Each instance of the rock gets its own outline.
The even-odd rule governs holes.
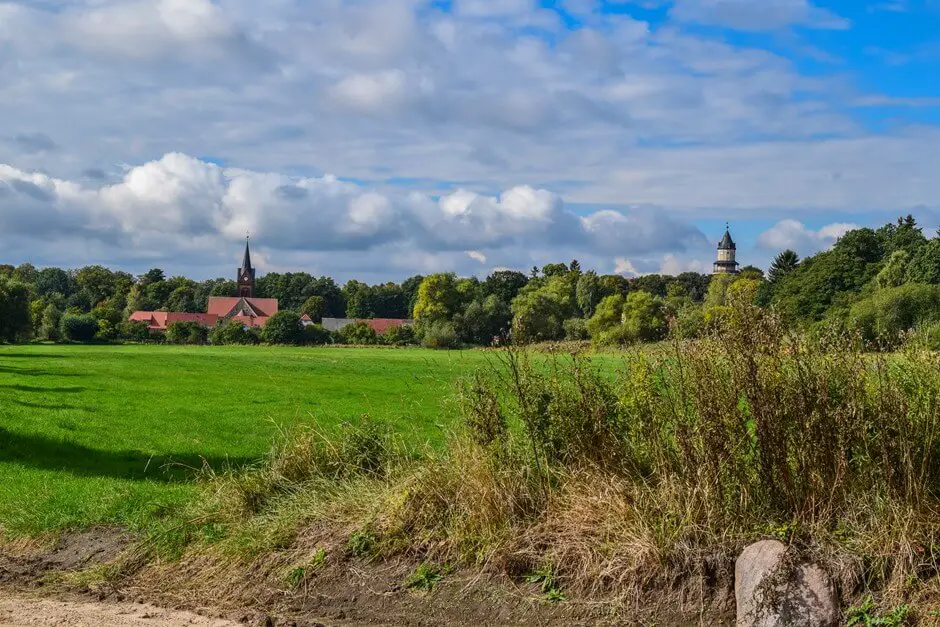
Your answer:
[[[839,623],[840,613],[835,590],[827,573],[815,564],[796,562],[787,551],[787,547],[779,541],[767,540],[750,545],[739,556],[735,565],[735,591],[738,627],[773,627],[792,626],[833,627]]]

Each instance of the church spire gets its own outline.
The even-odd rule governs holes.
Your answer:
[[[249,245],[249,241],[250,237],[246,235],[246,244],[242,264],[241,271],[252,270],[251,263]]]
[[[255,270],[251,265],[249,245],[249,237],[246,235],[246,244],[242,264],[238,271],[237,278],[238,296],[245,298],[252,298],[255,280]]]

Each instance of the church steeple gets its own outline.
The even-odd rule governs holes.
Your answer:
[[[244,298],[252,298],[255,279],[255,270],[251,265],[249,245],[249,239],[246,235],[246,244],[242,264],[238,271],[237,279],[238,295]]]

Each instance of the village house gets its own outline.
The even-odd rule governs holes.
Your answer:
[[[254,298],[255,278],[255,270],[251,264],[249,245],[246,240],[243,262],[237,272],[237,283],[238,297],[209,297],[207,313],[197,313],[136,311],[130,317],[131,321],[146,322],[151,331],[166,331],[169,324],[176,322],[195,322],[204,326],[210,327],[233,320],[241,323],[246,327],[262,327],[279,309],[277,299]]]

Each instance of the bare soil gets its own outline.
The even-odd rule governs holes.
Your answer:
[[[429,591],[407,590],[402,583],[417,564],[404,560],[368,563],[352,559],[334,559],[289,590],[282,581],[272,581],[272,571],[263,559],[251,565],[218,562],[207,556],[191,556],[173,564],[142,565],[110,582],[85,585],[78,579],[63,579],[62,574],[76,573],[125,559],[135,540],[122,530],[102,527],[62,536],[53,546],[0,547],[0,627],[39,625],[85,626],[148,626],[193,625],[201,627],[227,627],[231,625],[283,626],[424,625],[643,625],[650,624],[689,625],[733,625],[733,602],[724,591],[703,600],[694,586],[630,605],[570,600],[550,604],[536,585],[505,575],[463,571],[449,573]]]

